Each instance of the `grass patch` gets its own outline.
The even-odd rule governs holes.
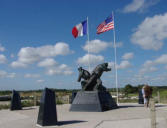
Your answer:
[[[10,105],[6,104],[2,105],[0,105],[0,110],[5,109],[9,109],[10,107]]]

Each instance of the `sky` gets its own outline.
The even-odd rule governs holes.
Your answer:
[[[92,0],[27,0],[0,0],[0,90],[10,90],[14,89],[19,90],[25,90],[42,89],[45,87],[63,89],[80,89],[81,87],[79,82],[77,82],[78,72],[77,68],[81,66],[88,71],[88,59],[90,56],[90,65],[91,71],[97,65],[106,62],[108,62],[113,71],[104,73],[102,77],[103,85],[109,88],[115,88],[115,71],[114,67],[115,59],[114,60],[113,30],[97,35],[96,30],[97,26],[105,20],[114,11],[114,19],[116,39],[118,79],[118,87],[123,87],[127,84],[131,84],[136,86],[140,84],[148,84],[152,86],[163,86],[167,85],[167,21],[167,1],[165,0]],[[85,20],[88,16],[89,34],[89,43],[90,51],[88,56],[88,48],[87,35],[75,39],[72,35],[72,28],[76,25]]]

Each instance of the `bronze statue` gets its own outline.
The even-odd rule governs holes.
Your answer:
[[[104,71],[111,71],[111,68],[108,68],[108,63],[102,63],[104,64],[100,64],[96,66],[94,70],[93,70],[91,74],[86,70],[82,68],[83,67],[78,68],[79,73],[78,82],[82,81],[81,82],[82,90],[87,91],[105,91],[106,89],[102,84],[102,82],[100,78]],[[82,78],[85,80],[81,81],[81,79]]]

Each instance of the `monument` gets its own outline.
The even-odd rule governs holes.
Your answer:
[[[138,103],[140,104],[144,104],[144,100],[142,92],[142,89],[139,90]]]
[[[73,101],[71,106],[70,111],[87,111],[96,112],[100,112],[113,109],[118,107],[117,105],[110,94],[102,84],[102,82],[100,78],[102,76],[103,72],[106,72],[111,71],[111,68],[108,68],[108,63],[104,63],[96,66],[94,70],[93,70],[91,74],[86,70],[81,67],[78,68],[79,73],[78,82],[82,82],[81,83],[82,90],[78,92],[77,93]]]
[[[22,108],[21,103],[21,99],[19,93],[17,91],[13,90],[12,94],[11,103],[10,110],[21,110]]]
[[[37,124],[43,126],[47,126],[56,125],[57,123],[57,118],[56,103],[54,90],[53,92],[51,89],[45,88],[45,89],[42,94],[42,96],[40,102],[40,106],[38,116]]]

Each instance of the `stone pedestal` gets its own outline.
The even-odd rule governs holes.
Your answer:
[[[56,125],[57,123],[57,118],[56,103],[54,90],[53,92],[51,89],[45,88],[45,89],[42,94],[42,96],[40,102],[40,106],[38,116],[37,124],[43,126],[47,126]]]
[[[22,108],[21,103],[21,99],[19,93],[17,91],[13,90],[12,94],[11,103],[10,110],[21,110]]]
[[[71,97],[70,102],[72,105],[73,100],[74,100],[77,93],[78,92],[72,92],[72,96]]]
[[[95,91],[81,91],[76,93],[78,94],[75,97],[71,106],[70,111],[77,111],[94,112],[100,112],[109,110],[113,109],[118,108],[117,104],[115,102],[109,92],[105,91],[99,91],[101,92]]]
[[[138,101],[139,104],[144,104],[144,100],[142,92],[142,90],[139,90],[139,94]]]

